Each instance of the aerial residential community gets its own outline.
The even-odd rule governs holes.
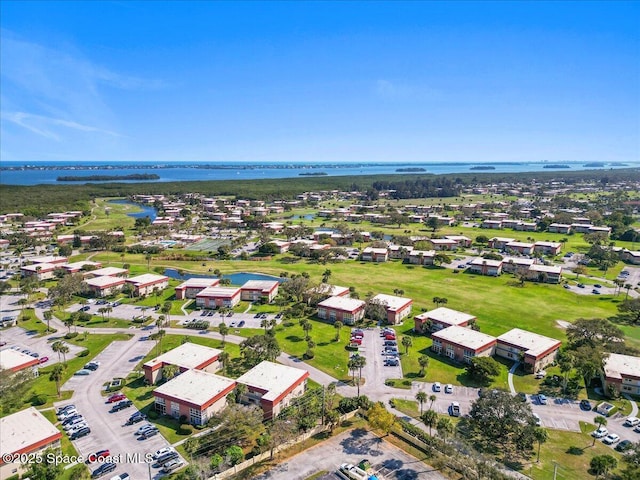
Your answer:
[[[640,480],[640,122],[639,5],[633,2],[205,2],[2,0],[0,42],[0,480],[533,480]]]

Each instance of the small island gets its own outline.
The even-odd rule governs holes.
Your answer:
[[[424,172],[428,171],[424,168],[418,167],[408,167],[404,168],[399,168],[394,171],[398,172]]]
[[[596,167],[600,168],[605,167],[605,164],[601,162],[591,162],[583,165],[585,167],[589,167],[593,168]]]
[[[304,173],[299,173],[300,176],[324,176],[329,175],[325,172],[302,172]]]
[[[493,166],[474,166],[469,169],[471,170],[495,170],[495,167]]]
[[[160,179],[160,176],[156,174],[131,174],[127,175],[98,175],[76,176],[61,176],[57,177],[57,181],[73,182],[88,181],[113,181],[132,180],[136,181],[145,180],[156,180]]]
[[[572,168],[568,165],[564,164],[547,164],[549,165],[544,165],[543,168],[548,169],[567,169]]]

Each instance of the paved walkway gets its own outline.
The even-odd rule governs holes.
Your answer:
[[[630,413],[629,416],[632,417],[638,417],[638,406],[636,402],[627,394],[623,394],[624,398],[628,400],[630,403],[632,408]]]
[[[513,381],[513,375],[517,369],[520,364],[520,362],[515,362],[510,369],[508,373],[508,383],[510,391],[514,396],[517,392],[514,386]]]

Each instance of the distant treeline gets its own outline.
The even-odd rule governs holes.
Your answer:
[[[88,181],[112,181],[135,180],[156,180],[160,179],[160,176],[156,174],[130,174],[126,175],[97,175],[75,176],[58,176],[56,181],[64,181],[68,182],[71,181],[75,182]]]
[[[376,197],[380,190],[389,189],[396,190],[393,198],[420,198],[426,196],[441,196],[456,195],[464,186],[489,183],[519,183],[562,181],[570,184],[590,180],[603,182],[640,181],[640,169],[631,168],[627,169],[578,171],[549,171],[543,172],[511,173],[458,173],[442,175],[425,174],[399,175],[335,176],[316,176],[276,179],[137,183],[111,183],[72,185],[42,185],[34,186],[0,185],[0,213],[19,212],[35,216],[62,210],[89,210],[91,199],[103,197],[125,197],[136,194],[163,194],[167,195],[197,192],[208,196],[229,195],[244,199],[290,199],[305,191],[338,190],[367,192],[368,197]]]

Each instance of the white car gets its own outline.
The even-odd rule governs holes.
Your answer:
[[[436,392],[440,392],[441,390],[441,386],[440,382],[435,382],[433,385],[433,391]]]
[[[153,458],[156,459],[168,453],[176,451],[175,450],[173,447],[169,446],[170,447],[165,447],[158,450],[153,454]]]
[[[634,427],[640,424],[640,419],[636,417],[629,417],[625,420],[624,424],[625,426]]]
[[[618,442],[620,439],[619,435],[612,433],[603,438],[603,443],[610,445]]]
[[[446,384],[444,388],[444,392],[447,394],[449,394],[453,393],[453,386],[450,384]]]
[[[532,413],[532,414],[535,420],[536,426],[541,426],[541,420],[540,416],[536,413]]]
[[[602,438],[608,435],[609,434],[608,429],[602,426],[596,430],[591,433],[592,436],[596,438]]]
[[[149,430],[157,429],[155,426],[149,423],[148,423],[138,428],[140,429],[133,433],[136,435],[140,435]]]

